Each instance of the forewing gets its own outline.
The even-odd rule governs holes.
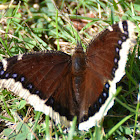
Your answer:
[[[84,112],[84,113],[80,115],[81,120],[81,124],[79,126],[80,129],[87,129],[95,125],[107,112],[112,106],[113,104],[113,94],[115,94],[116,90],[116,84],[122,77],[125,73],[125,67],[127,59],[127,55],[130,47],[132,46],[135,41],[134,29],[134,25],[131,22],[127,21],[123,21],[113,25],[109,27],[102,32],[92,41],[91,42],[87,50],[87,58],[86,60],[87,66],[85,74],[85,98],[83,98],[83,101],[81,105],[81,109],[80,112]]]
[[[71,56],[61,52],[47,51],[43,53],[41,52],[31,54],[27,54],[15,56],[8,59],[5,59],[0,62],[0,88],[5,88],[25,99],[32,105],[33,105],[35,109],[43,112],[47,115],[48,115],[56,121],[56,123],[60,123],[61,119],[62,121],[66,120],[66,125],[69,125],[69,120],[72,120],[73,114],[74,116],[72,93],[73,92],[70,82],[71,84]]]

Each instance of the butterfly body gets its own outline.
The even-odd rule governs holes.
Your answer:
[[[41,111],[52,118],[56,123],[61,123],[69,127],[71,125],[73,117],[77,116],[80,131],[81,130],[86,130],[92,127],[106,115],[108,110],[112,107],[114,100],[112,100],[114,95],[116,91],[116,83],[119,82],[125,73],[125,68],[127,57],[128,52],[131,45],[135,39],[134,34],[134,26],[131,22],[127,21],[123,21],[113,25],[103,31],[93,40],[91,42],[87,48],[85,53],[81,45],[77,46],[73,55],[71,56],[65,53],[56,51],[36,52],[37,53],[19,55],[7,59],[3,59],[0,63],[0,88],[5,88],[11,91],[15,94],[23,98],[35,108],[36,110]]]

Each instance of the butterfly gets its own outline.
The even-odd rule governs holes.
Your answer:
[[[75,52],[72,56],[60,51],[54,51],[38,52],[27,54],[21,54],[7,59],[3,59],[0,63],[0,88],[4,88],[23,98],[35,108],[35,110],[40,111],[51,117],[56,123],[56,124],[61,123],[70,128],[74,116],[77,116],[77,122],[80,130],[87,130],[93,126],[99,121],[106,115],[108,110],[113,106],[114,100],[113,96],[116,91],[116,83],[124,76],[125,72],[125,67],[129,50],[130,47],[134,45],[135,39],[134,29],[135,27],[133,23],[129,21],[123,21],[116,24],[110,26],[97,35],[90,43],[87,48],[86,52],[84,52],[82,47],[80,44],[75,48]]]

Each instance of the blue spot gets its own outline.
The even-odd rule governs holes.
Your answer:
[[[94,106],[95,110],[97,107],[97,105],[95,103]]]
[[[21,77],[20,81],[23,82],[25,81],[25,77]]]
[[[118,59],[116,58],[114,58],[114,63],[118,63]]]
[[[128,32],[126,31],[123,32],[125,33],[123,34],[128,35]]]
[[[39,94],[40,93],[38,89],[37,91],[36,89],[35,94]]]
[[[6,73],[5,76],[7,79],[9,77],[9,73]]]
[[[127,26],[123,24],[124,31],[125,30],[127,29]]]
[[[126,40],[126,37],[124,36],[121,37],[123,38],[121,39]]]
[[[112,70],[115,71],[116,71],[116,68],[114,66]]]
[[[13,74],[12,75],[13,78],[17,78],[18,75],[15,73]]]
[[[122,45],[122,41],[120,40],[118,40],[118,44],[121,45]]]
[[[100,104],[102,103],[102,99],[100,97],[98,100]]]
[[[119,53],[120,49],[116,47],[116,53],[120,54]]]
[[[112,72],[113,76],[115,76],[115,73],[116,69],[117,68],[113,67]]]
[[[3,75],[5,71],[3,70],[1,70],[0,73],[0,75]]]
[[[105,85],[105,88],[109,89],[110,86],[107,82]]]
[[[105,92],[103,92],[103,97],[106,98],[107,97],[107,93]]]
[[[29,89],[32,89],[33,88],[32,84],[31,84],[27,85],[28,90]]]

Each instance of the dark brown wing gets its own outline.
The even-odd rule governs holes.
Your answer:
[[[92,69],[97,72],[102,76],[108,79],[113,79],[114,75],[113,71],[112,70],[114,66],[117,70],[118,64],[118,62],[120,58],[120,54],[119,53],[122,47],[122,43],[126,41],[127,40],[129,35],[122,32],[119,26],[119,24],[116,24],[111,27],[107,29],[106,29],[97,36],[96,39],[91,42],[88,49],[87,50],[87,61],[88,63]],[[126,31],[127,33],[129,32],[127,31]],[[127,27],[127,22],[126,25]]]
[[[134,26],[131,22],[127,21],[122,21],[124,22],[119,22],[119,24],[115,24],[112,26],[106,29],[102,32],[92,41],[91,42],[87,50],[87,54],[86,63],[87,66],[85,74],[85,86],[85,90],[84,97],[81,104],[80,117],[81,124],[79,126],[80,129],[87,129],[95,125],[107,112],[113,104],[113,100],[111,100],[111,99],[113,95],[116,91],[116,83],[121,79],[125,72],[125,66],[127,58],[128,51],[131,45],[131,44],[134,40]]]
[[[66,119],[71,121],[73,116],[75,115],[74,108],[74,106],[72,94],[73,90],[71,82],[71,56],[61,52],[48,51],[44,53],[23,54],[25,55],[23,55],[15,56],[11,58],[2,60],[0,64],[0,87],[2,88],[6,88],[25,99],[32,105],[33,105],[35,109],[43,112],[51,117],[58,123],[59,123],[61,119],[64,120]],[[63,117],[60,119],[59,113]]]

